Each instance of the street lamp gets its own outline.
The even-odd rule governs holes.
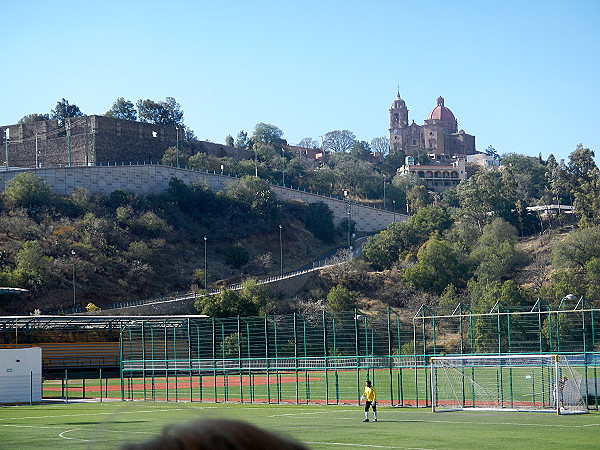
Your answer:
[[[383,206],[385,210],[386,208],[386,191],[385,174],[382,174],[383,182]]]
[[[178,130],[179,132],[179,127],[176,127],[176,167],[179,167],[179,137]]]
[[[73,304],[74,308],[76,304],[76,294],[75,275],[75,263],[74,258],[76,254],[74,250],[71,250],[72,258],[72,275],[73,295]]]
[[[6,170],[7,172],[9,168],[8,155],[8,143],[10,136],[10,129],[5,127],[4,132],[5,154],[5,164]]]
[[[396,210],[395,212],[396,206],[395,208],[396,201],[394,200],[392,200],[393,204],[393,221],[395,224]]]
[[[346,200],[347,217],[348,221],[348,247],[350,251],[351,249],[351,209],[350,204],[348,198],[348,191],[344,189],[344,196]]]
[[[285,155],[283,147],[282,150],[282,186],[285,187]]]
[[[208,290],[207,281],[207,238],[208,237],[204,236],[204,280],[205,286],[203,287],[207,290]]]
[[[224,165],[222,164],[220,165],[221,175],[223,175],[224,171]]]
[[[279,232],[280,252],[280,276],[283,276],[283,256],[282,237],[282,226],[280,223],[279,228]]]

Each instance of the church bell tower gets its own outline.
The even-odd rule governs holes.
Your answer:
[[[403,149],[403,137],[405,134],[404,130],[408,128],[408,110],[406,107],[405,101],[401,99],[399,91],[398,91],[396,99],[394,100],[390,109],[390,126],[389,130],[390,134],[390,152],[392,153]]]

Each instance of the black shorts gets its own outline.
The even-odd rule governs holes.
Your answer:
[[[372,409],[375,413],[376,409],[376,404],[372,404],[372,402],[370,401],[366,401],[365,406],[365,412],[368,412],[370,407],[372,407]]]

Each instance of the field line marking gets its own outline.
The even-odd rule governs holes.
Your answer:
[[[436,450],[434,449],[419,447],[390,446],[381,445],[365,444],[342,443],[336,442],[327,442],[309,441],[304,442],[311,445],[315,444],[320,445],[328,445],[345,446],[367,448],[381,448],[390,449],[413,450]]]
[[[66,433],[70,433],[70,432],[82,430],[79,428],[75,428],[77,429],[66,430],[60,433],[59,436],[60,437],[64,439],[70,440],[74,440],[84,442],[91,442],[90,440],[84,439],[72,438],[65,436]]]
[[[451,421],[429,420],[404,420],[400,419],[394,421],[401,422],[410,422],[414,423],[416,422],[427,423],[462,424],[476,425],[481,426],[488,425],[495,426],[499,425],[514,426],[521,426],[544,427],[567,428],[580,428],[594,426],[600,426],[600,423],[596,424],[571,425],[553,424],[524,423],[512,423],[496,422],[492,423],[467,421]]]
[[[338,410],[336,411],[323,411],[299,413],[289,413],[273,415],[269,415],[268,417],[276,417],[295,416],[308,415],[327,414],[331,414],[337,412],[355,412],[358,410]]]
[[[57,425],[58,426],[46,426],[26,425],[6,424],[0,424],[0,427],[8,427],[21,428],[25,428],[54,429],[62,429],[62,427]]]
[[[112,415],[127,414],[150,413],[159,413],[173,411],[181,411],[188,410],[188,408],[175,408],[171,409],[148,410],[136,411],[121,411],[117,410],[109,412],[86,413],[76,414],[49,415],[43,416],[22,417],[4,418],[0,418],[1,421],[14,420],[42,419],[49,418],[72,417],[94,416],[101,415]],[[213,409],[218,407],[201,407],[199,408],[193,408],[196,409]]]

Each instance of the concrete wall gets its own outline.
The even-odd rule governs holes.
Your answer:
[[[42,395],[42,349],[38,347],[30,348],[8,349],[0,349],[0,403],[27,403],[31,401],[36,402],[41,401]]]
[[[237,180],[229,176],[159,165],[121,165],[119,166],[87,166],[37,169],[26,169],[0,172],[0,190],[4,190],[5,183],[16,175],[25,171],[30,171],[50,185],[56,194],[67,195],[79,188],[84,188],[93,194],[108,195],[117,189],[129,191],[139,194],[159,193],[167,189],[171,178],[177,178],[188,184],[197,181],[205,181],[214,192],[224,189],[226,183]],[[333,211],[336,225],[349,216],[356,224],[356,230],[360,232],[375,232],[383,230],[394,221],[407,221],[407,216],[343,200],[278,186],[272,185],[272,189],[281,201],[298,200],[308,203],[323,202]]]

